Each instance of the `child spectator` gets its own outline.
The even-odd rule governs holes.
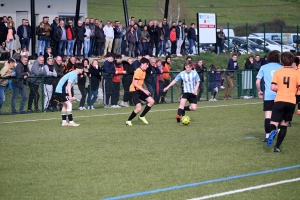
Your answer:
[[[209,90],[211,94],[211,97],[209,101],[218,101],[214,98],[215,96],[217,83],[216,76],[217,72],[216,74],[217,69],[214,65],[210,65],[210,71],[208,72],[209,74]]]
[[[112,91],[111,104],[111,108],[119,108],[122,107],[117,104],[119,100],[120,94],[120,86],[121,78],[120,74],[125,74],[126,72],[124,69],[122,62],[122,56],[118,54],[117,56],[116,54],[116,59],[114,63],[115,73],[115,74],[112,78]]]
[[[20,54],[21,56],[25,56],[29,57],[29,52],[26,46],[23,46]]]
[[[18,50],[13,54],[13,59],[17,60],[15,61],[18,62],[19,62],[21,57],[20,52],[21,54],[21,48],[16,49]]]
[[[52,52],[52,51],[51,47],[47,47],[46,51],[44,55],[44,61],[46,64],[48,57],[53,57]]]
[[[171,28],[170,34],[171,50],[171,54],[173,57],[176,53],[177,44],[176,33],[176,28],[177,27],[173,26]]]
[[[214,97],[212,98],[216,99],[216,95],[218,92],[219,88],[223,87],[222,86],[222,82],[224,81],[224,78],[222,76],[224,72],[220,70],[223,70],[218,66],[216,66],[217,71],[216,72],[216,85],[214,95]]]

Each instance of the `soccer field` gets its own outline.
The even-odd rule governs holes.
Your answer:
[[[261,142],[265,135],[263,125],[264,114],[262,110],[262,99],[251,99],[247,100],[234,100],[211,102],[199,102],[197,112],[186,112],[191,118],[191,123],[186,126],[176,122],[175,118],[178,104],[169,104],[155,105],[146,116],[150,125],[144,125],[137,117],[132,121],[133,127],[126,126],[125,123],[133,107],[117,109],[100,109],[85,111],[73,111],[74,120],[80,127],[61,127],[61,117],[59,112],[21,115],[5,116],[0,116],[0,199],[56,199],[97,200],[104,199],[163,200],[170,199],[174,200],[197,199],[226,199],[230,200],[251,199],[299,199],[300,193],[300,166],[299,151],[300,147],[299,138],[300,116],[295,115],[292,124],[281,147],[283,153],[274,153],[272,148]]]

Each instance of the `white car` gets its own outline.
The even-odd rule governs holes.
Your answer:
[[[281,52],[281,45],[269,39],[265,38],[265,43],[266,47],[270,49],[271,51],[276,50],[280,52]],[[249,36],[248,39],[248,40],[252,40],[251,41],[263,46],[264,44],[264,38],[258,37]],[[289,45],[282,45],[282,51],[285,52],[290,52],[291,50],[295,50],[292,46],[286,47]],[[246,40],[246,37],[242,37],[245,38]]]

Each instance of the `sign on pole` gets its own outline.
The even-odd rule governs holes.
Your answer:
[[[216,28],[217,24],[216,19],[216,14],[214,13],[198,13],[197,17],[198,27],[198,35],[199,43],[216,43]]]

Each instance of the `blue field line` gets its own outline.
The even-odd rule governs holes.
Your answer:
[[[298,168],[300,168],[300,164],[297,165],[280,168],[276,168],[274,169],[257,172],[232,176],[215,179],[198,182],[187,184],[175,186],[153,190],[146,191],[142,192],[135,193],[112,197],[102,199],[105,200],[115,200],[128,198],[133,197],[142,196],[152,194],[169,191],[186,188],[191,187],[193,187],[206,184],[219,182],[231,180],[241,178],[254,176],[258,175],[271,173],[281,171],[293,169]]]

